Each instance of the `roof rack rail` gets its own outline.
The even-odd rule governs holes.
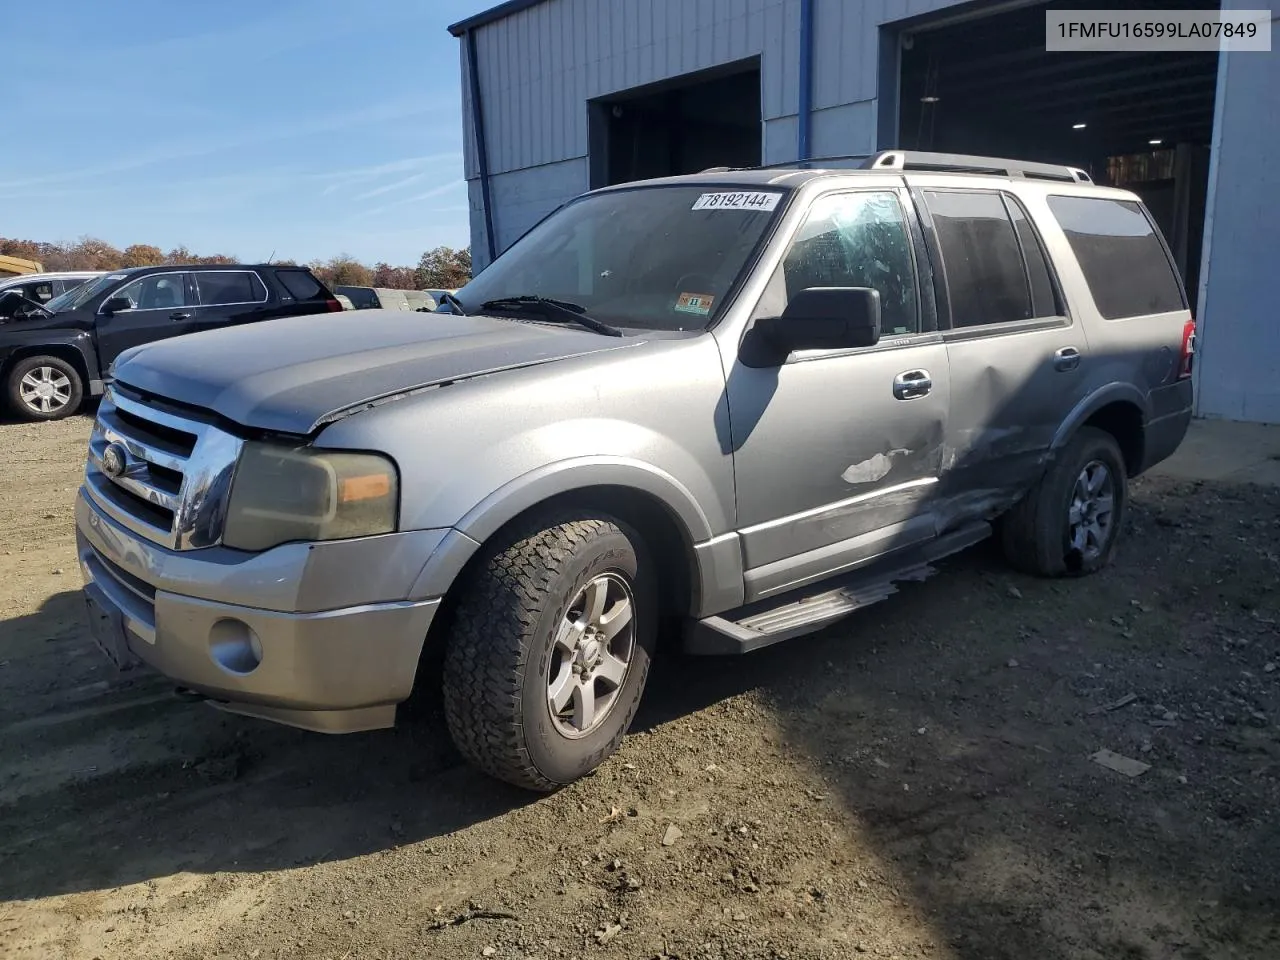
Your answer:
[[[1093,183],[1091,176],[1082,169],[1068,166],[970,155],[894,150],[880,152],[866,161],[862,169],[906,171],[954,172],[1004,176],[1014,178],[1049,180],[1082,183]]]

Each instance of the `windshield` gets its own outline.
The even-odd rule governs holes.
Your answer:
[[[78,308],[115,283],[126,278],[126,274],[116,273],[97,277],[51,300],[44,305],[45,309],[52,313],[64,312]]]
[[[710,324],[777,213],[783,193],[778,190],[735,191],[697,186],[646,187],[588,195],[553,214],[512,246],[456,294],[468,313],[479,313],[484,302],[510,297],[537,295],[581,305],[588,315],[615,326],[659,330],[703,329]]]

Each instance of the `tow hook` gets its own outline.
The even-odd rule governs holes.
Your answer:
[[[174,690],[175,696],[184,701],[189,702],[202,702],[210,699],[208,696],[192,689],[183,687],[176,687]]]

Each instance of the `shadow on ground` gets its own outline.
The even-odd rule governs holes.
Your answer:
[[[1265,664],[1278,658],[1275,540],[1280,504],[1275,493],[1145,485],[1138,496],[1127,541],[1114,571],[1088,580],[1052,583],[1011,577],[986,545],[950,562],[939,576],[814,638],[786,643],[743,659],[672,658],[656,667],[635,729],[649,731],[749,692],[769,704],[792,752],[809,764],[852,829],[903,878],[911,900],[960,958],[1258,957],[1280,955],[1279,695]],[[88,642],[67,624],[74,594],[61,594],[34,617],[4,625],[21,638],[6,669],[49,678],[4,710],[0,796],[0,900],[17,900],[105,888],[184,872],[273,871],[359,856],[441,837],[511,812],[536,799],[486,779],[458,762],[437,713],[395,731],[330,739],[176,703],[150,678],[118,683],[77,700],[64,695],[106,679],[102,663],[68,652]],[[1103,746],[1151,765],[1132,780],[1088,760]],[[851,872],[838,870],[824,898],[859,898]]]

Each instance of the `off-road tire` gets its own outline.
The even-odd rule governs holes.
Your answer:
[[[535,515],[487,550],[462,586],[451,613],[443,670],[443,701],[450,734],[462,755],[478,768],[499,779],[527,789],[549,792],[588,774],[616,751],[634,716],[647,676],[656,639],[658,612],[655,574],[640,537],[616,519],[556,510]],[[559,733],[546,700],[546,686],[556,631],[582,586],[607,571],[625,577],[633,593],[634,641],[631,664],[611,710],[595,730],[576,740]]]
[[[1021,572],[1043,577],[1083,576],[1094,573],[1110,563],[1120,536],[1128,499],[1127,470],[1119,445],[1108,432],[1084,426],[1063,449],[1039,481],[1018,504],[1000,520],[1001,543],[1006,560]],[[1087,465],[1095,461],[1103,462],[1114,479],[1114,503],[1107,543],[1099,555],[1089,560],[1069,548],[1068,537],[1070,501],[1077,478]]]
[[[84,384],[80,374],[73,365],[61,358],[52,356],[35,356],[21,359],[12,365],[5,376],[5,395],[10,410],[19,418],[31,421],[50,421],[63,419],[76,413],[82,405],[84,397]],[[49,368],[66,377],[69,382],[69,396],[65,404],[48,413],[33,409],[23,402],[21,391],[22,380],[27,374],[41,368]]]

